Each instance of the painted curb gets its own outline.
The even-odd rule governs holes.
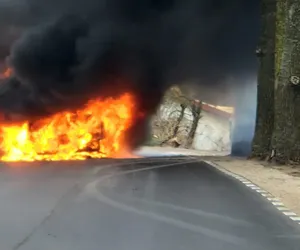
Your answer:
[[[262,196],[276,208],[284,215],[288,217],[295,222],[300,225],[300,216],[290,210],[281,202],[279,198],[274,197],[273,195],[261,188],[257,185],[253,183],[249,180],[224,168],[221,166],[211,161],[202,161],[232,177],[244,184],[247,187],[255,191]]]

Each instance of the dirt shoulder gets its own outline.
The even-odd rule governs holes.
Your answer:
[[[281,200],[287,208],[300,215],[300,167],[280,166],[272,166],[264,165],[260,162],[248,160],[232,158],[230,157],[208,157],[208,159],[223,168],[244,177]]]

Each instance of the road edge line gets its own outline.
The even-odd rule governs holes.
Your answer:
[[[203,162],[226,174],[234,178],[240,182],[248,188],[253,190],[254,191],[255,191],[262,196],[278,210],[285,216],[286,216],[293,221],[300,225],[300,217],[296,213],[292,211],[283,204],[280,199],[274,196],[270,193],[257,185],[250,180],[242,176],[232,172],[226,169],[213,161],[203,160]]]

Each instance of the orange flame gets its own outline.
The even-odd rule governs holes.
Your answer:
[[[101,100],[92,100],[86,104],[84,108],[75,112],[64,112],[58,113],[48,118],[42,119],[32,124],[28,122],[18,125],[3,125],[0,129],[0,149],[2,152],[0,160],[5,161],[24,161],[47,160],[51,161],[56,160],[82,160],[90,158],[116,157],[126,149],[125,134],[128,129],[132,126],[135,109],[134,97],[127,92],[118,98],[109,98]]]
[[[12,74],[12,68],[7,68],[4,72],[0,74],[0,79],[4,79],[10,77]]]

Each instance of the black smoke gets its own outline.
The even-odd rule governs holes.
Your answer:
[[[8,3],[2,4],[5,9],[1,22],[5,32],[12,28],[17,31],[9,39],[3,40],[0,51],[7,64],[13,69],[13,75],[2,83],[0,91],[0,110],[8,120],[36,119],[62,110],[78,108],[91,98],[117,95],[125,91],[132,91],[137,98],[138,109],[148,117],[155,111],[165,91],[172,83],[195,79],[201,84],[213,85],[217,88],[229,76],[239,77],[249,71],[255,72],[256,62],[254,52],[257,38],[258,10],[259,0],[146,0],[69,0],[13,0]],[[147,118],[136,121],[135,132],[142,135],[133,137],[142,139]]]

